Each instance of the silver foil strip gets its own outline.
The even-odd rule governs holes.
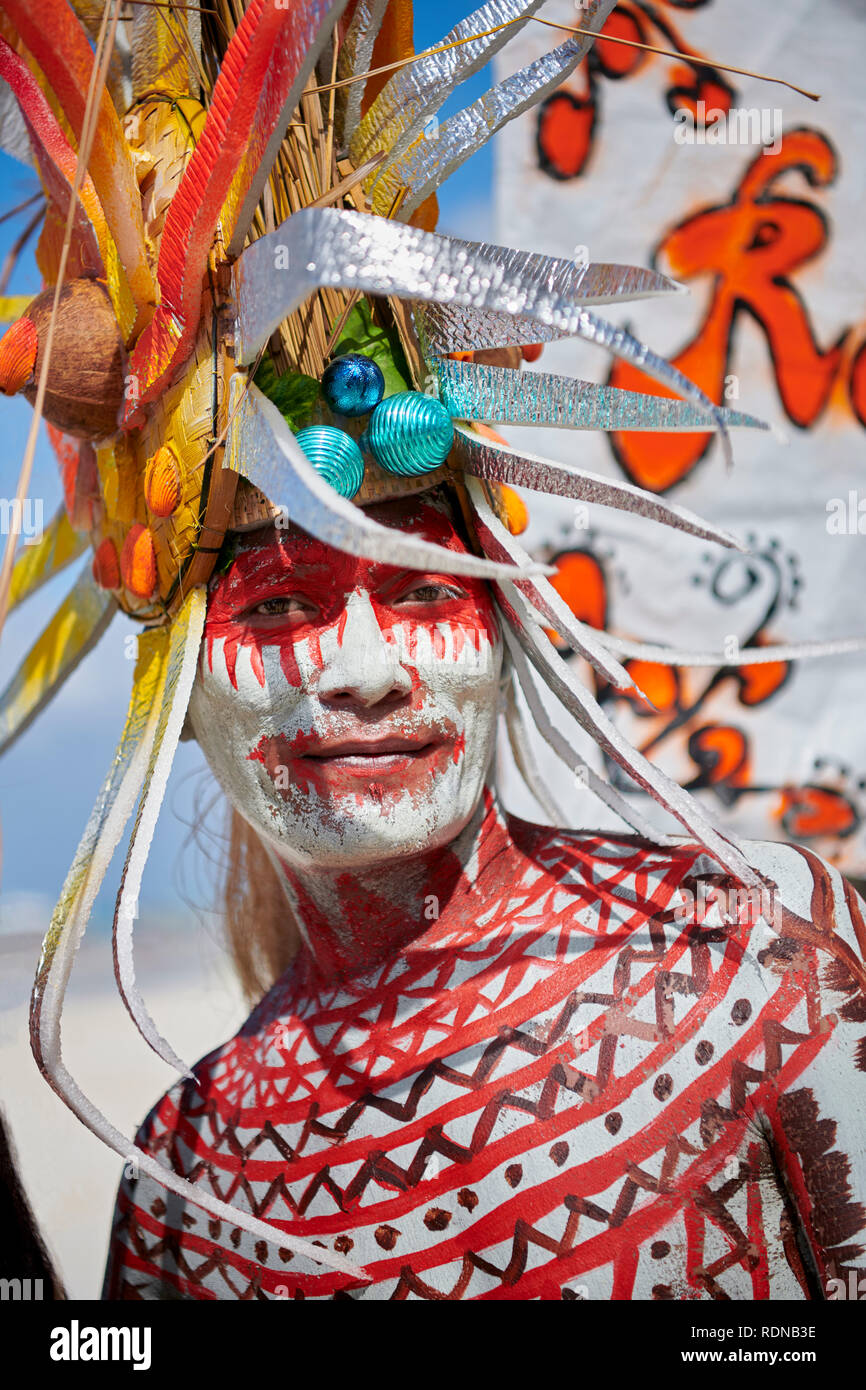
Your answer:
[[[455,454],[465,473],[500,483],[628,511],[700,538],[737,550],[745,549],[736,538],[687,510],[630,484],[591,473],[574,466],[521,453],[509,447],[492,443],[458,424],[455,428]]]
[[[395,221],[344,210],[308,209],[295,213],[275,230],[248,246],[233,269],[242,339],[238,361],[249,362],[279,322],[319,286],[326,285],[415,300],[414,311],[420,335],[430,350],[452,351],[468,339],[474,347],[486,345],[471,338],[473,324],[480,328],[492,317],[497,337],[517,341],[539,341],[534,335],[545,332],[549,338],[576,335],[588,293],[592,299],[599,292],[634,298],[634,292],[665,293],[673,283],[653,273],[626,267],[624,277],[609,278],[604,269],[485,243],[471,243],[410,227]],[[451,335],[457,316],[462,314],[467,325],[456,340]]]
[[[729,655],[721,651],[698,651],[674,648],[657,644],[634,642],[605,632],[601,638],[604,645],[625,659],[632,659],[679,667],[734,667],[825,658],[866,652],[866,637],[855,637],[741,648]]]
[[[605,263],[580,264],[575,262],[483,243],[458,242],[454,244],[464,246],[471,255],[494,255],[507,270],[533,279],[553,296],[588,307],[628,302],[675,293],[686,293],[685,287],[656,271],[639,267]],[[516,320],[507,313],[481,310],[448,304],[417,304],[413,310],[418,337],[425,352],[432,354],[522,345],[528,342],[547,342],[562,339],[567,334],[540,321]]]
[[[373,49],[386,12],[388,0],[358,0],[338,53],[337,78],[341,81],[367,72],[372,65]],[[336,89],[335,104],[335,136],[338,149],[345,151],[361,119],[361,107],[366,81],[361,79],[345,87]]]
[[[493,255],[469,254],[461,243],[390,220],[347,211],[324,209],[304,209],[287,219],[281,227],[251,244],[233,267],[233,286],[238,308],[236,352],[239,365],[250,362],[284,317],[293,311],[316,289],[326,285],[378,295],[461,305],[504,312],[518,318],[536,319],[605,348],[693,403],[717,426],[727,464],[733,461],[723,413],[685,375],[627,332],[514,272]]]
[[[432,48],[442,48],[445,44],[456,45],[408,64],[393,74],[359,123],[350,141],[350,154],[356,167],[379,150],[387,150],[390,160],[400,154],[461,83],[483,66],[522,29],[529,16],[542,5],[543,0],[490,0],[459,22]],[[497,28],[511,20],[518,21],[505,28]]]
[[[724,426],[769,429],[767,424],[751,416],[720,406],[716,417],[708,422],[705,412],[684,401],[667,397],[600,385],[578,379],[535,371],[528,372],[484,364],[435,359],[433,369],[439,384],[440,398],[454,418],[587,430],[620,431],[628,430],[669,432],[705,430]]]
[[[504,623],[504,634],[516,681],[519,685],[539,734],[569,770],[576,774],[591,792],[638,834],[656,844],[669,844],[669,837],[658,830],[613,787],[581,758],[563,733],[557,729],[548,716],[545,706],[536,688],[525,656],[516,637],[509,630],[509,624]],[[567,823],[564,819],[559,824],[563,825]],[[531,786],[534,795],[538,795]]]
[[[116,899],[112,936],[115,975],[120,995],[140,1034],[160,1059],[186,1079],[194,1079],[193,1072],[160,1032],[146,1005],[136,979],[133,937],[142,878],[154,832],[186,715],[196,674],[207,609],[207,592],[199,586],[188,595],[181,614],[170,627],[164,683],[158,695],[154,738],[150,748],[147,769],[126,854],[120,885]]]
[[[548,687],[584,730],[593,737],[601,749],[617,762],[631,778],[682,824],[688,835],[694,837],[718,863],[745,886],[760,889],[761,882],[737,845],[717,831],[707,819],[697,801],[645,758],[620,732],[592,696],[577,679],[538,626],[529,603],[513,584],[495,585],[498,603],[508,623],[511,633]]]
[[[569,817],[555,799],[538,766],[530,738],[516,695],[516,677],[513,673],[512,679],[507,683],[505,699],[505,726],[514,763],[525,785],[549,820],[552,826],[567,826]]]
[[[606,650],[595,629],[577,619],[550,583],[542,577],[538,581],[517,579],[517,586],[536,611],[539,622],[543,619],[606,680],[615,687],[636,693],[645,698],[627,671]],[[501,563],[508,563],[524,571],[530,557],[496,517],[485,499],[481,486],[475,479],[466,478],[467,489],[475,514],[474,519],[480,544],[484,554]]]
[[[433,138],[421,138],[377,169],[364,186],[371,192],[373,212],[387,212],[398,192],[405,187],[408,191],[397,214],[404,220],[449,177],[451,173],[492,137],[499,129],[553,92],[584,58],[594,42],[593,38],[582,36],[572,38],[493,87],[474,103],[445,121]],[[575,16],[581,20],[581,27],[600,30],[613,8],[616,0],[594,0]]]

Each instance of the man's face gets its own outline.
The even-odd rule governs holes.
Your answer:
[[[477,804],[493,751],[502,649],[491,599],[483,582],[355,559],[296,530],[267,530],[247,536],[229,569],[211,586],[205,636],[190,708],[191,727],[211,767],[235,808],[291,866],[364,867],[446,845],[465,827]],[[443,502],[429,497],[386,503],[370,509],[377,520],[454,550],[466,550]]]

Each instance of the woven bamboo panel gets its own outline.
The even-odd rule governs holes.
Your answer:
[[[124,133],[131,153],[142,198],[142,211],[149,252],[155,258],[167,211],[204,124],[206,112],[198,102],[188,97],[173,97],[167,94],[148,96],[135,104],[124,118]]]
[[[374,461],[368,458],[365,462],[365,470],[362,485],[353,500],[359,507],[416,494],[430,489],[447,480],[450,472],[445,464],[432,471],[420,475],[410,476],[399,476],[386,472]]]

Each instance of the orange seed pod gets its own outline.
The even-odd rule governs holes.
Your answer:
[[[527,507],[521,496],[512,488],[503,484],[501,488],[501,498],[505,511],[507,527],[511,534],[516,536],[522,534],[527,528],[529,521],[529,516]]]
[[[97,548],[93,558],[92,567],[93,576],[97,584],[104,589],[109,590],[119,589],[121,580],[119,562],[116,545],[111,538],[106,537]]]
[[[145,500],[151,512],[157,517],[167,517],[177,509],[181,499],[181,485],[180,472],[176,458],[171,448],[167,446],[160,446],[148,463],[145,474],[144,487]]]
[[[38,346],[38,334],[35,326],[29,318],[25,316],[12,324],[0,341],[0,391],[7,396],[15,395],[29,382],[34,370]]]
[[[143,598],[150,598],[155,589],[157,576],[154,543],[152,534],[148,528],[139,523],[135,523],[131,527],[124,542],[121,557],[121,571],[124,584],[131,593]]]

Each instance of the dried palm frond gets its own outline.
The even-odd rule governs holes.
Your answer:
[[[312,205],[330,202],[329,193],[349,183],[331,205],[369,212],[370,206],[360,182],[351,182],[356,167],[337,151],[337,90],[333,85],[339,65],[340,34],[337,26],[319,64],[309,78],[297,111],[289,124],[247,236],[248,242],[273,231],[293,213]],[[302,311],[283,320],[267,345],[277,373],[290,371],[320,378],[357,298],[351,291],[323,288],[312,295]],[[242,0],[215,0],[209,12],[201,15],[201,63],[212,84],[245,9]],[[414,335],[406,317],[382,299],[372,306],[373,322],[387,330],[395,326],[411,359],[416,357]]]

